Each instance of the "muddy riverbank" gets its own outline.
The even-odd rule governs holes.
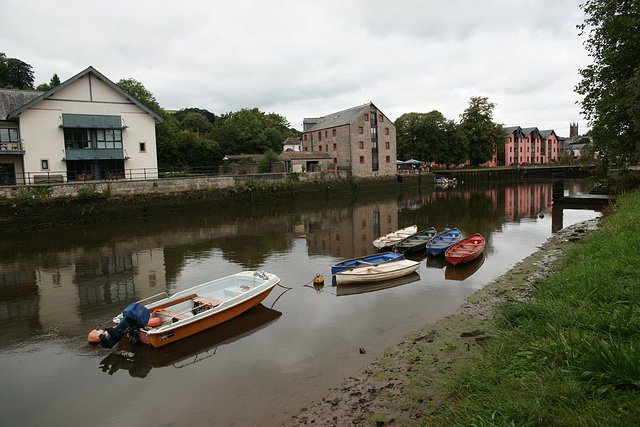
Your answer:
[[[599,218],[562,229],[549,239],[535,252],[517,264],[508,272],[468,297],[465,303],[453,314],[407,335],[403,341],[390,348],[365,370],[345,380],[340,387],[330,390],[326,396],[319,401],[311,402],[288,422],[289,426],[314,424],[332,426],[375,425],[409,425],[419,417],[422,423],[428,419],[448,397],[451,392],[447,385],[465,364],[480,354],[482,342],[492,337],[492,322],[495,308],[510,301],[532,297],[532,289],[539,280],[557,269],[560,256],[568,247],[576,244],[598,226]]]

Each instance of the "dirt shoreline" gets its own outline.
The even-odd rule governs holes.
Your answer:
[[[416,421],[418,417],[424,422],[450,394],[446,384],[454,376],[461,365],[480,351],[479,343],[491,337],[494,308],[510,301],[531,298],[533,286],[541,279],[557,269],[561,253],[598,227],[600,219],[594,219],[565,228],[551,237],[535,252],[514,266],[511,270],[468,297],[463,305],[454,313],[407,335],[404,340],[388,350],[360,373],[345,380],[341,386],[330,390],[325,397],[302,408],[285,426],[312,425],[333,426],[374,425],[378,426],[408,424]],[[420,390],[419,396],[415,395],[416,386]]]

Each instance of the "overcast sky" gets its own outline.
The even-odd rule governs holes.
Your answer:
[[[570,122],[579,121],[581,134],[587,130],[574,89],[580,78],[578,70],[591,64],[575,26],[585,20],[577,0],[361,0],[318,1],[290,0],[250,1],[135,0],[88,1],[0,0],[0,52],[32,65],[36,84],[47,83],[55,72],[64,81],[91,65],[113,81],[131,77],[143,83],[164,109],[204,108],[218,115],[243,108],[255,108],[284,115],[293,127],[301,131],[303,117],[318,117],[371,101],[393,120],[405,113],[437,110],[457,122],[472,96],[484,96],[496,104],[494,120],[505,125],[554,129],[559,136],[568,136]]]

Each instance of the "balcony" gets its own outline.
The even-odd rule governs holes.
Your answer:
[[[0,155],[24,155],[25,152],[21,142],[17,141],[11,141],[9,142],[0,142]]]
[[[79,160],[94,160],[96,159],[100,160],[107,159],[126,159],[123,148],[97,149],[90,148],[82,149],[71,149],[67,148],[65,151],[65,156],[64,160],[68,161]]]

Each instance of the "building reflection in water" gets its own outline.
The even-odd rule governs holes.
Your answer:
[[[552,232],[562,228],[562,209],[553,209],[551,184],[543,183],[509,187],[494,187],[478,185],[459,185],[455,188],[408,191],[406,195],[390,194],[361,196],[357,199],[322,200],[294,205],[197,213],[141,222],[129,222],[83,228],[78,233],[69,231],[33,233],[26,240],[21,236],[7,237],[0,251],[0,332],[0,347],[54,329],[62,335],[77,336],[116,314],[129,303],[163,292],[170,293],[189,262],[219,260],[234,269],[260,269],[271,255],[289,253],[302,247],[298,242],[305,242],[308,257],[320,255],[343,259],[369,254],[376,251],[371,242],[379,236],[413,224],[423,228],[434,226],[439,230],[449,227],[459,227],[464,234],[482,233],[488,243],[485,255],[491,255],[491,236],[506,223],[553,213]]]

